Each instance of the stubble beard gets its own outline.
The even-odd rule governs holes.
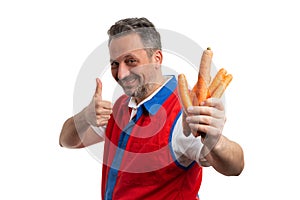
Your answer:
[[[132,92],[132,89],[129,89],[123,88],[126,95],[130,96],[131,97],[137,98],[141,100],[145,99],[146,98],[147,98],[154,87],[154,84],[148,83],[149,84],[144,84],[138,85]]]
[[[128,89],[124,88],[124,91],[126,95],[137,98],[142,99],[146,97],[149,90],[147,86],[145,85],[140,85],[136,87],[137,88],[132,91],[132,89]]]
[[[131,87],[127,87],[122,84],[122,81],[119,83],[122,87],[125,94],[128,96],[136,98],[138,100],[142,100],[146,98],[152,93],[154,89],[157,84],[158,83],[152,82],[150,82],[145,84],[144,81],[142,81],[140,77],[136,76],[138,83],[136,86]],[[124,80],[129,79],[130,79],[130,77],[128,77]]]

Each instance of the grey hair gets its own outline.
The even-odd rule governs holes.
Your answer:
[[[109,36],[109,40],[108,44],[110,44],[111,40],[131,33],[135,33],[139,35],[147,53],[148,57],[151,57],[156,50],[161,50],[161,40],[159,32],[156,30],[154,24],[147,19],[145,18],[127,18],[118,21],[113,25],[110,28],[107,32]]]

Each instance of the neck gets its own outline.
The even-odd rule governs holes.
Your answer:
[[[161,76],[163,77],[158,81],[156,82],[158,83],[148,84],[146,87],[148,91],[147,94],[142,97],[134,97],[135,100],[137,104],[138,104],[148,97],[160,87],[165,83],[168,78],[166,77]]]

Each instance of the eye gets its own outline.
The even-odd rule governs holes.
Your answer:
[[[136,65],[137,61],[136,59],[126,59],[125,62],[127,64],[133,66],[131,65]]]
[[[111,63],[111,69],[117,69],[119,67],[119,63],[115,61],[114,61],[112,62]]]

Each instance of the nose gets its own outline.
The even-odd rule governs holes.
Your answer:
[[[125,65],[127,64],[123,62],[119,64],[118,71],[118,79],[121,80],[126,77],[130,74],[129,66],[127,65]]]

